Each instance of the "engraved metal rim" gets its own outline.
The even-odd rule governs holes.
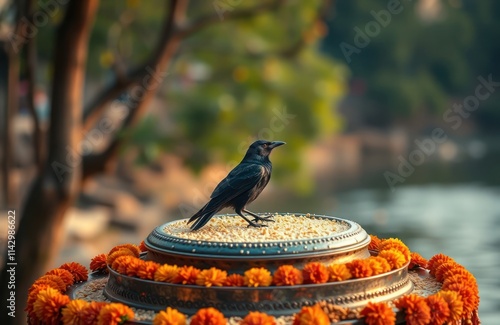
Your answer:
[[[238,257],[248,259],[249,256],[259,256],[259,258],[267,258],[271,259],[292,255],[296,256],[316,254],[314,255],[320,255],[327,250],[329,255],[333,252],[337,253],[341,253],[350,251],[367,246],[370,241],[370,237],[362,227],[357,223],[350,220],[324,215],[293,213],[285,213],[301,217],[329,219],[343,225],[347,225],[348,228],[337,233],[319,237],[311,238],[295,239],[280,241],[250,242],[227,242],[195,240],[178,237],[166,233],[162,230],[168,225],[179,220],[175,220],[156,227],[145,240],[145,244],[148,249],[156,252],[195,257],[203,256],[205,258],[222,258],[229,256],[233,259]],[[239,215],[233,214],[215,215],[214,217],[228,216],[235,217]],[[270,213],[261,213],[258,215],[267,215]]]

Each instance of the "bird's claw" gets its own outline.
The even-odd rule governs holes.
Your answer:
[[[247,228],[252,227],[260,228],[261,227],[266,227],[268,226],[264,224],[260,224],[253,222],[249,223],[247,226]]]
[[[274,220],[272,215],[268,216],[262,217],[255,217],[253,221],[253,222],[264,221],[275,222],[275,220]]]

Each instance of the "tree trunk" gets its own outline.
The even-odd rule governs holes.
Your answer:
[[[89,35],[99,0],[89,0],[85,1],[73,0],[68,4],[64,20],[58,30],[54,59],[54,74],[52,88],[52,100],[47,162],[28,193],[20,219],[16,236],[16,255],[15,276],[16,318],[10,317],[4,306],[1,316],[1,324],[25,324],[26,320],[23,310],[25,306],[28,289],[34,281],[46,271],[51,262],[50,258],[54,256],[61,238],[62,222],[64,214],[73,201],[80,188],[81,162],[80,151],[81,125],[84,79]],[[2,302],[9,298],[10,290],[7,290],[9,283],[9,274],[4,270],[1,275]]]

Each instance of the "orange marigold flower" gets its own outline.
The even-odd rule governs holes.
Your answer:
[[[62,315],[62,321],[63,325],[78,325],[83,323],[83,316],[82,311],[89,303],[83,300],[77,299],[78,300],[73,300],[68,303],[65,308],[63,308],[61,313]]]
[[[223,270],[218,269],[214,267],[209,268],[211,269],[206,269],[201,271],[198,275],[196,280],[196,284],[202,286],[210,287],[213,286],[223,286],[224,281],[227,277],[227,272]]]
[[[430,309],[431,320],[429,324],[432,325],[438,325],[445,324],[446,320],[450,317],[450,310],[447,303],[442,296],[436,295],[431,295],[426,298],[426,302]]]
[[[91,261],[90,266],[90,270],[93,272],[98,272],[96,271],[108,273],[107,264],[107,254],[99,254],[92,258]]]
[[[130,249],[126,248],[121,248],[119,249],[109,253],[107,256],[106,263],[111,266],[116,259],[121,256],[128,256],[137,257]]]
[[[378,256],[371,256],[368,258],[368,262],[372,270],[374,275],[382,274],[390,271],[391,270],[391,266],[386,259],[383,258]]]
[[[176,265],[163,264],[157,269],[155,273],[154,278],[155,281],[171,283],[180,283],[181,281],[181,277],[180,279],[179,272],[180,268]]]
[[[302,272],[298,269],[291,265],[281,265],[274,273],[272,283],[278,286],[289,286],[298,285],[303,283],[303,279]]]
[[[253,268],[244,272],[244,281],[245,285],[249,287],[253,287],[270,286],[272,282],[273,277],[272,279],[271,273],[267,269],[263,268]]]
[[[43,321],[44,324],[49,324],[58,325],[61,320],[61,316],[60,312],[62,307],[66,306],[70,301],[69,297],[60,293],[60,292],[55,289],[49,287],[49,288],[42,290],[38,293],[37,298],[33,306],[33,310],[35,315],[38,320]]]
[[[207,308],[202,308],[191,318],[190,325],[225,325],[227,322],[227,320],[222,313],[213,307]]]
[[[130,250],[135,257],[139,257],[140,253],[140,251],[139,247],[133,244],[120,244],[122,245],[118,245],[112,248],[108,254],[109,255],[110,255],[116,251],[120,250],[121,249],[126,249]]]
[[[409,266],[409,269],[413,269],[418,267],[425,268],[426,270],[428,263],[429,262],[418,253],[414,252],[411,253],[411,258]]]
[[[85,266],[79,263],[75,262],[70,262],[72,263],[66,263],[60,266],[59,268],[65,269],[67,270],[73,275],[75,284],[77,282],[87,281],[88,277],[88,271]]]
[[[436,295],[442,298],[447,302],[449,309],[450,313],[449,317],[445,323],[449,323],[458,322],[462,318],[463,308],[463,303],[460,296],[457,292],[453,291],[441,290]]]
[[[405,259],[404,255],[399,251],[394,249],[390,249],[388,250],[383,250],[379,252],[378,256],[387,260],[387,261],[391,267],[391,269],[398,269],[404,266],[406,262]]]
[[[249,312],[249,313],[240,323],[240,325],[276,325],[276,321],[274,317],[261,312]]]
[[[453,291],[457,292],[460,296],[463,304],[463,311],[462,316],[464,318],[478,308],[479,302],[479,296],[475,289],[467,283],[461,282],[463,283],[453,283],[449,285],[442,287],[442,290],[446,290]]]
[[[408,247],[400,240],[396,238],[390,238],[382,241],[379,245],[379,251],[386,250],[394,249],[402,253],[405,258],[405,262],[409,262],[411,258],[411,253]]]
[[[349,269],[346,265],[347,264],[335,264],[331,263],[327,268],[329,275],[329,282],[334,282],[347,280],[353,277]]]
[[[364,318],[364,322],[368,325],[391,325],[395,324],[396,320],[396,315],[392,308],[388,306],[385,302],[374,303],[369,301],[368,304],[362,309],[360,313]]]
[[[48,288],[53,288],[48,284],[34,284],[30,287],[26,306],[25,311],[27,311],[28,315],[32,317],[36,317],[33,310],[33,306],[36,300],[37,300],[38,294],[39,292]]]
[[[425,325],[429,323],[431,319],[430,313],[430,309],[426,302],[425,298],[421,296],[414,294],[410,294],[397,299],[394,303],[397,308],[404,311],[405,315],[405,319],[408,325]]]
[[[171,308],[172,307],[167,307],[165,311],[161,311],[157,314],[153,320],[153,325],[185,325],[186,323],[186,316],[175,309]]]
[[[133,310],[129,307],[121,303],[109,303],[102,307],[99,313],[97,320],[97,325],[114,325],[123,324],[128,321],[134,319],[134,314]]]
[[[137,272],[137,277],[148,280],[154,280],[155,271],[156,272],[160,265],[157,263],[153,261],[145,261],[142,266],[141,266]]]
[[[370,263],[368,259],[358,259],[350,262],[346,264],[346,266],[349,270],[353,278],[363,278],[371,276],[373,273]]]
[[[144,240],[142,241],[141,242],[138,247],[141,253],[142,252],[147,252],[148,250],[146,245],[145,244]]]
[[[111,268],[117,272],[121,274],[127,274],[127,269],[129,264],[136,262],[142,264],[143,261],[133,256],[127,255],[123,256],[121,256],[115,259],[111,265]]]
[[[379,250],[379,246],[382,240],[378,237],[374,235],[370,235],[371,240],[368,247],[369,250],[375,251]]]
[[[47,272],[46,275],[55,275],[61,278],[65,284],[66,286],[66,288],[74,284],[74,278],[72,274],[67,270],[59,268],[57,268]]]
[[[293,321],[293,325],[330,325],[330,320],[328,316],[318,304],[317,304],[313,306],[306,306],[301,309],[299,313],[295,314]]]
[[[304,283],[309,284],[315,284],[324,283],[329,280],[329,274],[327,268],[322,264],[318,262],[310,262],[305,265],[302,271],[303,279],[304,279]]]
[[[434,275],[437,281],[442,282],[444,281],[444,274],[450,272],[455,272],[461,269],[464,269],[464,267],[453,261],[454,262],[447,262],[440,265],[435,269]]]
[[[435,274],[434,272],[436,271],[437,267],[444,263],[449,262],[454,262],[454,260],[450,257],[446,255],[440,253],[435,255],[429,259],[428,263],[428,267],[430,274],[434,276]]]
[[[82,308],[81,312],[82,316],[82,325],[93,325],[97,324],[98,317],[101,309],[109,303],[103,302],[101,302],[93,301],[88,304]]]
[[[63,279],[56,275],[51,274],[49,275],[45,275],[41,277],[34,282],[34,284],[44,284],[42,283],[51,284],[56,284],[54,285],[49,285],[53,288],[58,290],[62,293],[66,291],[66,285]]]
[[[118,266],[118,268],[124,272],[119,272],[128,276],[134,277],[138,277],[138,274],[139,270],[143,268],[145,264],[145,261],[139,258],[135,257],[129,256],[125,261],[122,266]]]
[[[192,266],[182,266],[179,271],[180,283],[185,284],[196,284],[196,281],[198,274],[202,271]]]
[[[245,285],[245,281],[243,276],[239,274],[232,274],[228,276],[224,282],[224,286],[242,287],[243,286]]]
[[[447,271],[442,274],[443,279],[443,285],[447,282],[458,282],[463,281],[467,282],[475,287],[477,287],[477,283],[475,277],[469,271],[464,268],[455,268],[457,269],[452,269]]]

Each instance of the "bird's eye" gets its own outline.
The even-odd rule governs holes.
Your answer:
[[[261,145],[263,146],[263,148],[267,148],[268,146],[267,142],[266,144]]]

